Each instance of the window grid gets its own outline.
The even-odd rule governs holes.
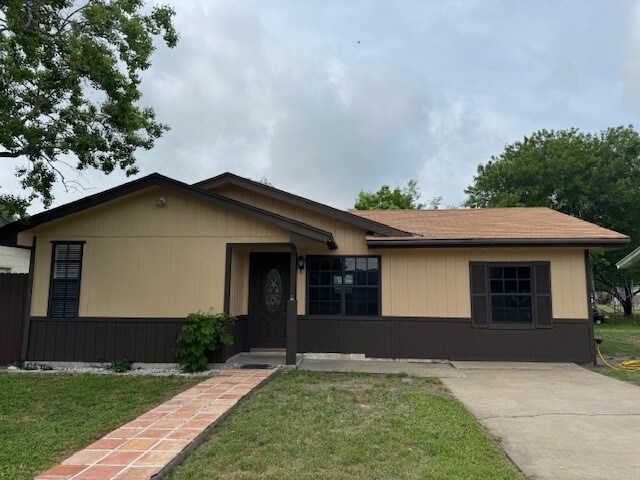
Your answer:
[[[307,259],[308,278],[307,299],[307,310],[310,315],[329,316],[333,315],[356,316],[378,316],[380,312],[379,286],[380,282],[380,258],[376,256],[312,256]]]
[[[528,265],[489,266],[491,322],[496,323],[533,323],[532,267]]]

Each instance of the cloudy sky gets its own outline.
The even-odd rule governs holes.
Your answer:
[[[152,67],[144,76],[144,102],[155,107],[159,119],[172,127],[151,151],[139,154],[141,175],[156,171],[189,183],[227,171],[256,179],[266,177],[277,187],[342,208],[350,208],[359,189],[375,190],[382,184],[403,184],[410,178],[418,179],[424,199],[442,195],[444,204],[460,204],[479,164],[500,153],[504,146],[540,128],[554,129],[575,127],[594,132],[610,126],[636,124],[640,107],[640,4],[629,1],[437,1],[254,1],[170,0],[177,12],[175,22],[182,38],[176,49],[159,48]],[[88,190],[65,193],[58,188],[55,206],[123,182],[126,178],[118,172],[108,177],[88,175],[83,180]],[[7,163],[0,171],[1,189],[18,192],[12,173],[14,165]]]

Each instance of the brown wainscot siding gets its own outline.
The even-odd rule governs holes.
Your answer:
[[[153,318],[85,317],[70,319],[62,319],[42,317],[31,317],[27,360],[36,361],[110,362],[114,360],[126,359],[137,362],[158,363],[173,363],[177,361],[176,356],[177,338],[186,321],[181,318]],[[247,348],[246,341],[247,316],[238,316],[231,329],[234,340],[234,345],[223,348],[210,357],[212,362],[222,362]]]
[[[552,329],[498,329],[474,328],[469,318],[383,317],[377,318],[317,318],[298,316],[298,352],[356,353],[375,358],[392,358],[476,360],[561,361],[587,363],[593,361],[593,340],[591,324],[582,319],[557,319]]]

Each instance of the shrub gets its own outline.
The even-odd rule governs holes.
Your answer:
[[[235,342],[229,331],[229,327],[234,320],[224,313],[215,314],[197,313],[192,313],[187,316],[188,323],[182,330],[178,338],[178,347],[177,354],[184,371],[189,373],[205,371],[208,361],[208,355],[216,351],[223,345],[231,345]]]
[[[132,370],[132,362],[126,359],[116,360],[112,361],[107,368],[112,371],[118,373],[122,373]]]

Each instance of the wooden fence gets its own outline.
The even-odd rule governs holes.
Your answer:
[[[23,323],[27,301],[28,281],[28,274],[6,274],[0,274],[0,365],[5,364],[10,364],[19,361],[21,355],[22,333]]]

